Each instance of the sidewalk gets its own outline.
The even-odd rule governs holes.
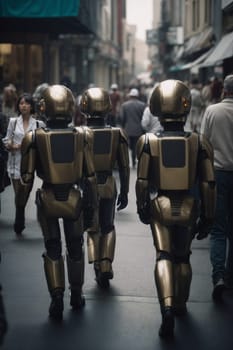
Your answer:
[[[116,213],[116,225],[117,237],[116,254],[114,264],[114,278],[108,291],[101,291],[94,280],[93,266],[86,263],[86,270],[84,292],[86,299],[86,305],[80,314],[72,312],[69,305],[69,291],[66,287],[63,323],[53,323],[48,318],[49,297],[44,277],[42,255],[44,249],[41,233],[36,218],[34,195],[31,196],[27,209],[27,222],[23,239],[17,239],[12,231],[13,201],[12,189],[8,188],[2,195],[2,212],[0,218],[0,242],[2,257],[0,272],[9,327],[2,350],[9,350],[156,350],[175,349],[202,350],[231,350],[233,346],[232,328],[233,322],[233,296],[226,296],[224,304],[218,306],[213,303],[211,297],[212,288],[211,281],[211,271],[209,259],[209,244],[208,239],[193,242],[191,261],[193,270],[193,277],[187,315],[183,318],[177,319],[174,339],[168,342],[160,339],[158,335],[158,331],[161,321],[160,310],[153,275],[155,259],[155,254],[149,227],[141,223],[136,214],[134,186],[136,177],[136,170],[132,170],[129,205],[124,211]]]

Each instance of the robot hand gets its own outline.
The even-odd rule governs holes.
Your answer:
[[[117,209],[118,211],[125,208],[128,204],[128,195],[125,193],[120,193],[117,200]]]
[[[194,235],[196,235],[197,240],[200,240],[206,238],[210,232],[210,230],[212,225],[212,221],[208,220],[201,216],[198,220],[196,226],[195,230]]]
[[[142,206],[137,205],[137,212],[141,221],[142,222],[147,225],[150,224],[151,219],[150,210],[150,206],[149,202],[147,202]]]

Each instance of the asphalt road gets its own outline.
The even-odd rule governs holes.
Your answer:
[[[2,211],[0,215],[0,248],[2,256],[2,262],[0,266],[0,278],[3,288],[3,294],[9,327],[2,349],[7,350],[111,350],[158,350],[162,349],[233,350],[233,299],[231,294],[226,295],[223,304],[215,305],[212,301],[211,269],[209,259],[209,240],[193,241],[192,255],[191,259],[193,271],[192,287],[188,304],[188,315],[176,320],[175,337],[170,341],[164,341],[157,335],[161,320],[160,310],[153,276],[155,253],[149,228],[141,223],[136,214],[135,189],[136,170],[132,170],[131,175],[129,203],[128,207],[123,211],[116,213],[116,229],[117,235],[115,260],[113,265],[114,275],[110,288],[106,291],[99,289],[94,279],[93,266],[86,262],[84,292],[86,299],[86,307],[79,313],[75,313],[70,309],[68,284],[66,284],[64,317],[61,323],[51,322],[48,317],[48,308],[50,300],[44,276],[42,254],[44,250],[42,236],[36,218],[36,208],[34,202],[34,191],[41,182],[37,179],[27,206],[26,228],[21,239],[16,238],[12,228],[14,216],[13,195],[12,188],[8,187],[2,195]]]

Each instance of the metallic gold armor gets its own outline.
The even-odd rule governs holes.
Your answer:
[[[205,138],[195,133],[184,133],[183,126],[190,108],[190,94],[188,89],[181,81],[169,80],[159,84],[152,94],[150,102],[150,108],[153,114],[160,116],[160,121],[165,131],[158,135],[146,134],[139,139],[137,146],[138,165],[136,187],[137,209],[141,221],[150,225],[157,254],[154,276],[160,303],[163,321],[160,330],[160,335],[165,337],[173,335],[174,325],[174,316],[186,312],[186,303],[188,299],[192,275],[192,271],[189,259],[191,243],[195,233],[199,232],[198,239],[206,237],[214,214],[215,202],[215,189],[212,148]],[[199,194],[194,194],[198,187]],[[196,221],[200,218],[198,228]]]
[[[89,88],[82,96],[80,105],[81,111],[87,115],[87,126],[93,131],[94,137],[93,147],[94,163],[98,183],[99,203],[99,230],[89,229],[87,238],[88,256],[89,263],[94,263],[94,267],[97,283],[102,287],[109,287],[109,279],[113,278],[112,262],[114,258],[116,235],[114,223],[117,192],[116,181],[113,172],[116,166],[119,172],[120,182],[120,192],[117,202],[117,210],[125,208],[128,203],[129,179],[129,161],[127,137],[123,131],[117,127],[111,127],[106,124],[105,120],[111,108],[111,104],[108,92],[100,88]]]
[[[51,318],[61,318],[63,310],[63,295],[65,288],[64,260],[62,253],[61,233],[59,221],[62,218],[67,250],[66,259],[71,296],[70,303],[74,310],[84,305],[84,298],[82,294],[82,289],[84,277],[83,231],[90,226],[95,228],[99,224],[95,222],[98,203],[97,186],[92,153],[93,134],[91,130],[80,127],[68,129],[67,124],[71,119],[74,106],[74,99],[70,90],[60,85],[49,86],[45,91],[41,105],[45,112],[47,120],[47,127],[27,134],[23,140],[22,149],[21,176],[25,191],[25,199],[33,184],[35,173],[43,180],[42,188],[38,189],[36,195],[36,201],[39,221],[43,234],[46,251],[43,255],[44,259],[44,268],[48,287],[52,300],[49,311]]]

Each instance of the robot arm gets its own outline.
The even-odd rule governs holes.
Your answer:
[[[130,175],[129,163],[128,142],[127,137],[123,131],[124,130],[120,130],[120,141],[118,155],[118,165],[120,181],[120,193],[118,197],[117,204],[117,210],[120,210],[125,208],[128,204],[129,181]]]
[[[27,133],[24,138],[21,145],[21,175],[22,193],[20,197],[20,205],[26,205],[27,200],[32,188],[34,180],[35,165],[36,161],[35,150],[33,139],[35,136],[35,132],[33,131],[28,133]]]
[[[149,188],[149,184],[148,177],[150,157],[149,150],[149,143],[146,135],[142,135],[139,139],[137,143],[137,149],[138,167],[136,185],[136,196],[137,212],[141,221],[145,224],[150,224],[150,209]]]
[[[210,144],[204,136],[205,135],[200,135],[200,154],[198,168],[199,166],[199,187],[200,191],[201,207],[200,218],[199,218],[197,230],[200,233],[197,235],[197,239],[201,239],[206,237],[209,233],[214,218],[216,197],[216,189],[214,173],[213,162],[213,152],[212,148]]]

